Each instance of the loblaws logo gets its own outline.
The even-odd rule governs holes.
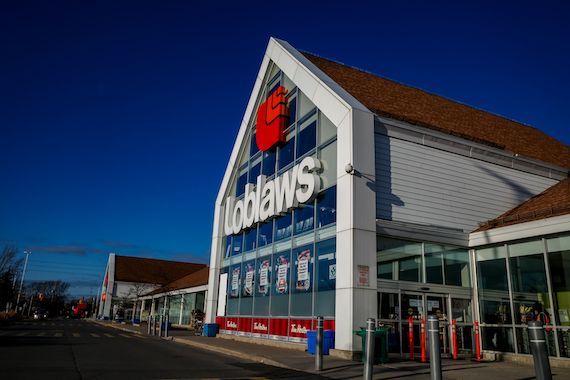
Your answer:
[[[279,86],[269,97],[265,102],[260,105],[257,113],[256,136],[256,143],[259,149],[266,152],[280,142],[285,142],[284,130],[288,124],[289,118],[289,111],[287,105],[286,93],[287,91],[283,86]]]

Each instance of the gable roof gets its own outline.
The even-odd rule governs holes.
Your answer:
[[[570,147],[535,128],[448,99],[419,89],[398,83],[394,81],[311,54],[303,52],[305,57],[374,113],[378,115],[410,123],[485,144],[527,157],[570,169]]]
[[[206,264],[202,264],[165,260],[146,258],[115,255],[115,281],[120,281],[144,283],[164,285],[182,277],[195,272],[206,267]]]
[[[209,284],[208,283],[209,269],[207,266],[195,272],[185,276],[165,285],[146,294],[144,296],[159,294],[177,290],[195,287]]]
[[[495,228],[537,220],[543,219],[556,216],[570,214],[570,177],[556,184],[496,218],[481,224],[481,226],[473,232],[483,231]]]

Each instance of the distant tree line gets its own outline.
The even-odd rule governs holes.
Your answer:
[[[23,260],[17,257],[17,249],[12,246],[5,246],[0,256],[0,310],[9,309],[15,304],[18,290],[18,283],[16,283],[18,273],[21,273],[21,269],[23,264]]]

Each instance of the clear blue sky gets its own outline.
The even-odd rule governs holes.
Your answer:
[[[123,2],[14,2],[0,6],[0,243],[32,250],[30,279],[64,279],[73,282],[73,294],[95,292],[103,274],[108,252],[182,260],[208,262],[214,201],[269,36],[287,40],[295,47],[349,64],[534,126],[569,144],[570,96],[569,6],[545,2],[458,2],[393,1],[387,2],[316,2],[310,6],[288,1],[266,1],[243,7],[247,2],[198,6],[187,1]]]

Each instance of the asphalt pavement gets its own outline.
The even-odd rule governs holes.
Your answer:
[[[46,320],[44,321],[23,321],[0,329],[0,378],[5,379],[159,379],[226,379],[265,378],[320,379],[316,375],[303,372],[274,367],[255,362],[197,349],[158,338],[111,329],[81,320]]]

